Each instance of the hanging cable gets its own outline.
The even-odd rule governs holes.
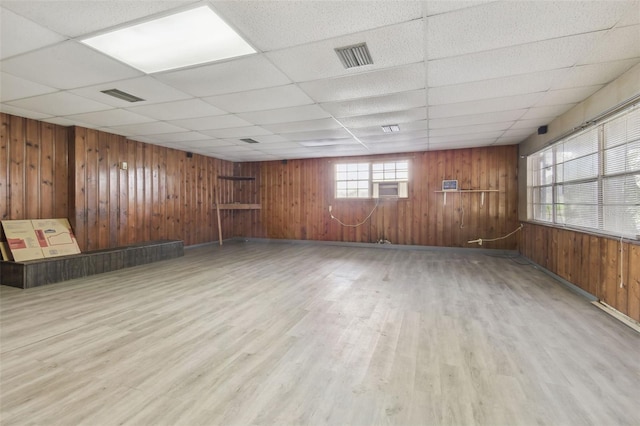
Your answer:
[[[483,242],[491,242],[500,240],[505,239],[519,231],[523,229],[524,225],[520,223],[520,226],[513,231],[508,234],[504,235],[504,236],[491,239],[485,239],[481,238],[474,240],[469,241],[467,242],[468,244],[477,243],[482,246]]]
[[[379,204],[379,198],[378,198],[375,205],[371,211],[367,216],[367,217],[360,222],[356,224],[347,224],[343,223],[340,219],[336,218],[332,213],[332,207],[330,204],[329,208],[329,212],[332,219],[336,221],[341,225],[347,227],[358,227],[365,223],[372,215],[378,206]]]

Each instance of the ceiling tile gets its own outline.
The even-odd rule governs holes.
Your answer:
[[[177,7],[192,3],[193,0],[178,1],[174,0],[152,1],[90,1],[86,2],[73,0],[39,1],[3,0],[1,5],[11,10],[61,34],[73,37],[93,32]]]
[[[340,128],[324,130],[309,131],[305,131],[285,134],[286,138],[292,141],[303,141],[316,140],[335,139],[339,139],[350,138],[352,137],[344,128],[340,127]]]
[[[520,119],[526,120],[530,120],[540,118],[549,118],[549,121],[554,118],[562,114],[568,110],[576,104],[565,104],[561,105],[558,105],[539,107],[529,109]]]
[[[429,18],[427,28],[427,51],[430,59],[450,57],[539,41],[553,39],[611,28],[624,14],[627,4],[623,2],[587,1],[572,2],[552,1],[537,2],[494,2],[481,6],[435,16]]]
[[[469,126],[458,126],[445,128],[431,129],[428,134],[432,137],[457,135],[474,134],[485,132],[490,132],[503,131],[509,129],[513,124],[513,120],[508,122],[481,124]]]
[[[610,82],[639,62],[636,59],[619,61],[596,64],[576,66],[570,70],[552,85],[551,89],[555,90],[559,89],[590,86],[597,85],[602,85]]]
[[[524,128],[522,129],[510,129],[506,131],[501,135],[499,139],[507,139],[517,138],[519,143],[524,140],[537,131],[537,128]]]
[[[38,112],[28,109],[24,109],[17,107],[5,104],[0,104],[0,112],[4,113],[18,116],[28,118],[39,120],[44,120],[52,117],[51,115]]]
[[[8,102],[8,104],[21,108],[55,116],[62,116],[112,109],[110,106],[91,100],[65,92],[56,92],[39,96]]]
[[[224,146],[236,145],[231,142],[215,139],[209,139],[207,140],[185,141],[183,145],[192,148],[199,148],[208,149],[206,148],[212,149]]]
[[[527,108],[533,106],[543,95],[542,91],[539,93],[523,94],[523,95],[475,101],[441,105],[429,107],[429,118],[433,119],[466,115],[478,114],[490,112],[504,111]]]
[[[136,107],[138,106],[191,98],[191,96],[162,83],[149,76],[135,78],[118,81],[114,81],[77,89],[71,90],[72,93],[107,104],[120,108]],[[102,93],[103,90],[117,89],[141,98],[145,100],[133,103]]]
[[[437,1],[427,1],[423,2],[426,16],[438,15],[439,14],[447,13],[466,8],[480,6],[484,4],[496,0],[482,0],[474,1],[452,0],[441,0]]]
[[[3,71],[43,84],[60,89],[70,89],[112,81],[135,77],[142,74],[138,71],[97,52],[74,41],[67,41],[56,45],[5,60],[0,65]],[[46,64],[46,73],[42,69],[42,64]]]
[[[509,76],[569,67],[573,65],[584,56],[603,34],[603,32],[597,32],[556,39],[542,41],[525,45],[521,45],[483,52],[448,58],[429,61],[429,73],[428,78],[430,86],[442,86]]]
[[[349,76],[303,83],[299,86],[317,102],[330,102],[378,96],[399,92],[403,92],[425,88],[425,68],[422,63]]]
[[[534,73],[511,76],[446,86],[434,87],[429,89],[428,94],[428,99],[429,105],[437,105],[472,101],[518,95],[523,95],[531,93],[547,91],[553,83],[568,73],[571,68],[562,68],[564,69],[551,70]]]
[[[267,51],[326,39],[421,18],[422,11],[420,2],[414,1],[400,3],[393,1],[289,1],[283,2],[249,1],[235,2],[215,2],[215,9],[219,11],[223,17],[236,26],[249,41],[263,51]]]
[[[400,128],[402,129],[402,124],[407,122],[423,120],[426,119],[427,115],[426,108],[416,108],[408,110],[360,116],[346,117],[340,119],[340,121],[346,128],[358,128],[374,126],[379,126],[395,124],[401,124]]]
[[[541,126],[548,125],[548,121],[544,118],[539,118],[535,119],[517,120],[509,129],[536,129]]]
[[[251,90],[275,86],[288,85],[291,81],[286,76],[261,55],[251,55],[238,59],[182,70],[162,73],[154,75],[157,79],[178,89],[197,97],[203,97]]]
[[[0,59],[5,59],[23,53],[63,41],[64,37],[25,18],[3,7],[0,10]],[[7,3],[3,1],[3,6]]]
[[[184,129],[168,123],[162,122],[153,122],[147,123],[111,127],[115,132],[116,130],[128,133],[130,135],[141,136],[165,133],[177,133],[185,130]]]
[[[295,85],[291,84],[289,85],[241,92],[204,98],[204,101],[232,113],[247,112],[265,110],[270,110],[295,106],[312,104],[313,100]]]
[[[265,135],[271,134],[271,132],[261,127],[257,126],[250,126],[246,127],[228,128],[224,129],[210,130],[203,131],[202,133],[218,138],[253,138],[254,136]]]
[[[237,114],[242,118],[250,122],[260,125],[282,123],[310,120],[312,120],[330,117],[330,114],[317,105],[306,105],[294,107],[263,111],[259,111]]]
[[[198,118],[208,116],[223,115],[228,113],[199,99],[188,99],[164,103],[140,106],[134,106],[127,109],[133,112],[160,120],[172,120],[194,118]]]
[[[143,123],[153,121],[153,120],[147,117],[124,110],[120,109],[113,109],[109,110],[65,116],[67,119],[78,122],[91,124],[95,126],[104,127]]]
[[[628,1],[628,9],[621,20],[617,23],[617,27],[622,27],[624,26],[640,24],[640,1]]]
[[[520,118],[528,110],[522,109],[519,110],[496,112],[454,117],[429,120],[430,129],[446,128],[458,126],[466,126],[493,123],[500,123],[510,121],[514,121]]]
[[[486,140],[491,140],[495,141],[498,138],[503,135],[504,131],[500,130],[501,131],[485,132],[479,132],[475,134],[451,135],[445,136],[429,137],[429,144],[440,144],[445,143],[465,141]]]
[[[412,132],[406,132],[402,131],[398,133],[384,133],[380,129],[380,134],[372,136],[359,137],[361,141],[367,144],[374,143],[394,143],[400,141],[408,141],[426,138],[429,136],[428,130],[424,130]]]
[[[182,142],[198,140],[205,140],[210,139],[210,136],[205,135],[201,133],[192,131],[188,132],[182,131],[184,132],[172,133],[166,133],[154,135],[154,139],[159,143],[172,142]]]
[[[578,87],[569,89],[553,90],[545,93],[535,105],[535,107],[564,104],[574,104],[582,101],[603,87],[603,85],[595,85],[597,86]]]
[[[2,72],[0,75],[0,101],[3,102],[50,93],[57,91],[56,89],[27,80]]]
[[[322,103],[321,107],[337,118],[343,117],[381,113],[404,110],[425,106],[426,102],[426,90],[415,90],[382,96],[366,98],[337,102]]]
[[[268,135],[262,135],[252,138],[262,143],[274,143],[287,142],[290,140],[286,137],[281,135],[272,134]]]
[[[379,28],[367,32],[352,34],[338,38],[299,46],[268,53],[267,57],[280,69],[294,81],[299,82],[354,74],[360,72],[366,72],[378,69],[420,62],[424,61],[422,42],[424,36],[422,19],[396,25]],[[353,45],[366,42],[374,64],[345,69],[334,49],[341,47]]]
[[[304,121],[285,123],[281,123],[269,125],[264,125],[263,127],[275,133],[289,133],[320,130],[327,130],[341,128],[340,124],[332,118],[325,118],[316,120]]]
[[[429,150],[442,150],[459,149],[463,149],[479,147],[487,146],[491,145],[496,142],[496,139],[480,139],[473,141],[459,141],[440,143],[429,143]]]
[[[640,25],[634,25],[621,28],[615,28],[610,31],[598,42],[593,50],[585,57],[578,64],[589,64],[636,58],[640,61]]]
[[[238,127],[246,127],[252,124],[234,115],[222,115],[220,116],[213,116],[190,119],[174,120],[169,122],[186,129],[199,131]]]

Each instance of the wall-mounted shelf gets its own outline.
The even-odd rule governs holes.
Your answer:
[[[261,209],[261,205],[259,204],[236,203],[233,203],[229,204],[220,204],[215,206],[221,210],[252,210]]]
[[[481,193],[481,206],[485,205],[484,204],[485,192],[501,192],[500,190],[492,189],[459,189],[461,190],[448,191],[436,190],[435,193],[443,193],[443,205],[446,205],[447,194],[466,193]]]

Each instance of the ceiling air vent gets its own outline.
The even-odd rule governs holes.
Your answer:
[[[111,89],[102,91],[101,92],[105,94],[125,101],[130,102],[135,102],[144,101],[144,99],[138,97],[122,91],[117,89]]]
[[[360,66],[373,64],[373,62],[365,42],[360,44],[338,48],[335,49],[335,50],[342,63],[345,68],[359,67]]]
[[[246,143],[252,144],[256,144],[260,142],[250,138],[239,139]]]

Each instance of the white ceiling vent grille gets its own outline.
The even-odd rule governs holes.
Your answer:
[[[143,101],[145,100],[136,96],[122,91],[117,89],[110,89],[108,90],[100,91],[105,94],[125,101],[130,102],[136,102]]]
[[[365,42],[360,44],[338,48],[335,49],[335,50],[342,63],[345,68],[350,68],[373,64],[373,62],[366,44]]]

